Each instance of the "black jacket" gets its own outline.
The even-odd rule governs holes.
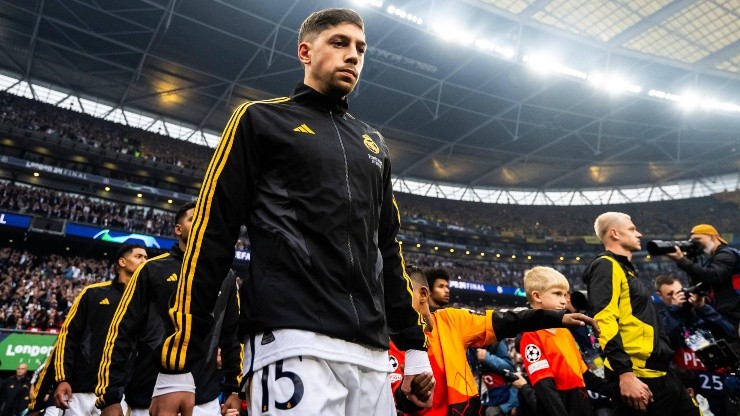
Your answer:
[[[703,263],[684,257],[677,263],[678,267],[687,273],[692,284],[702,282],[711,287],[713,294],[713,305],[720,314],[736,326],[740,323],[740,295],[733,285],[733,275],[737,269],[737,265],[740,259],[737,253],[729,246],[721,244],[714,253]],[[740,284],[740,275],[735,278]]]
[[[54,351],[55,379],[57,383],[67,381],[71,386],[73,393],[93,393],[96,385],[98,374],[98,366],[101,361],[109,327],[124,290],[124,285],[117,280],[87,285],[75,300],[59,333]]]
[[[25,410],[28,402],[29,396],[30,379],[25,376],[19,379],[14,374],[1,382],[0,383],[0,416],[20,416]]]
[[[304,85],[299,85],[291,97],[245,103],[238,108],[227,125],[206,173],[198,200],[182,271],[174,318],[177,332],[164,342],[163,367],[172,372],[188,371],[193,362],[204,354],[202,339],[212,325],[211,310],[223,278],[228,272],[240,226],[246,223],[252,248],[249,279],[245,281],[241,305],[244,315],[243,334],[283,328],[306,330],[364,345],[388,349],[390,335],[399,349],[426,349],[421,317],[412,309],[410,281],[404,271],[400,245],[396,239],[400,218],[392,192],[390,158],[384,140],[379,133],[347,112],[347,102],[327,97]]]
[[[606,357],[604,365],[616,375],[632,371],[637,377],[656,377],[666,374],[673,353],[655,305],[651,298],[652,292],[638,280],[632,263],[625,257],[608,251],[600,254],[588,265],[583,274],[583,279],[587,286],[589,301],[593,307],[594,317],[600,328],[599,342]]]
[[[29,397],[28,408],[29,412],[41,411],[53,404],[53,393],[56,386],[55,381],[54,362],[55,358],[54,349],[42,365],[37,369],[32,380],[33,392]]]
[[[159,358],[157,354],[166,335],[174,330],[168,314],[177,285],[184,252],[176,245],[168,253],[152,258],[138,269],[130,281],[118,310],[118,319],[112,323],[108,331],[108,342],[100,364],[98,385],[95,391],[98,398],[96,405],[100,408],[122,401],[123,393],[130,408],[149,408],[159,369]],[[237,390],[241,369],[241,347],[236,335],[239,311],[235,276],[231,276],[224,280],[214,314],[218,318],[209,333],[203,335],[209,346],[209,354],[193,368],[193,374],[196,386],[196,404],[202,404],[214,400],[222,390],[216,368],[216,346],[221,347],[227,394]],[[134,369],[129,381],[127,362],[133,351],[135,351]]]

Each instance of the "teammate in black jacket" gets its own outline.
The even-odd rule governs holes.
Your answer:
[[[54,363],[55,357],[53,348],[44,363],[37,369],[31,380],[32,385],[29,397],[28,412],[29,416],[37,416],[40,414],[47,416],[57,416],[59,410],[54,405],[53,392],[55,384]]]
[[[122,245],[116,255],[116,263],[118,271],[117,278],[111,281],[87,285],[75,300],[61,329],[55,345],[54,366],[55,380],[58,384],[55,393],[55,402],[57,407],[66,411],[66,416],[88,415],[96,413],[94,390],[97,382],[98,366],[101,360],[107,332],[126,285],[136,270],[148,257],[143,246],[131,244]]]
[[[364,25],[359,15],[349,9],[327,9],[308,16],[299,33],[298,57],[304,67],[304,81],[290,97],[241,104],[226,127],[206,173],[196,207],[192,234],[186,251],[172,317],[177,331],[165,340],[162,358],[166,375],[160,375],[155,395],[152,405],[153,415],[187,411],[193,397],[182,389],[169,389],[173,385],[193,385],[188,373],[205,352],[203,340],[214,320],[210,314],[219,289],[232,261],[240,226],[246,223],[252,249],[249,280],[245,282],[242,304],[250,337],[246,344],[247,366],[255,376],[263,369],[269,374],[264,383],[252,383],[252,388],[266,387],[264,397],[252,397],[251,404],[257,410],[290,408],[307,415],[320,394],[307,392],[319,383],[332,384],[318,375],[296,373],[327,359],[384,374],[387,383],[389,335],[400,350],[407,350],[405,390],[414,376],[431,369],[426,355],[422,320],[411,306],[411,284],[404,271],[400,244],[396,239],[400,215],[393,197],[389,151],[380,133],[348,113],[347,98],[359,79],[366,47]],[[290,381],[307,389],[305,395],[296,393],[285,403],[269,391],[276,376],[289,373]],[[353,402],[360,393],[364,405],[386,402],[384,385],[367,392],[349,391],[338,393],[339,403]],[[334,376],[338,389],[348,383]],[[298,362],[298,357],[311,357],[310,363]],[[424,399],[430,399],[430,392],[417,392]],[[388,387],[388,410],[393,406]]]
[[[108,330],[107,342],[99,368],[96,392],[98,399],[96,405],[103,410],[104,415],[122,415],[122,409],[119,405],[125,392],[125,402],[132,411],[132,416],[147,415],[158,371],[159,357],[154,354],[160,348],[165,334],[172,333],[172,326],[168,313],[176,288],[183,257],[183,251],[188,241],[195,203],[184,204],[175,215],[175,231],[179,243],[173,246],[170,252],[153,258],[145,263],[134,275],[125,291],[114,320]],[[216,364],[216,347],[221,348],[227,407],[238,408],[241,402],[236,395],[242,370],[241,363],[241,348],[237,335],[239,309],[235,276],[231,274],[223,283],[213,314],[217,321],[205,339],[209,346],[209,354],[193,368],[196,383],[195,414],[216,414],[220,412],[217,398],[222,391]],[[133,375],[128,381],[127,361],[134,348],[136,353]]]

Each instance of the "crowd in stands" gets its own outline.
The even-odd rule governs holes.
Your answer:
[[[50,255],[43,256],[3,247],[0,251],[0,328],[34,331],[58,331],[62,324],[75,298],[85,285],[97,282],[110,280],[116,275],[110,261],[72,256]]]
[[[687,235],[694,223],[711,221],[714,226],[723,233],[737,232],[736,215],[739,205],[736,200],[720,194],[707,197],[683,200],[652,202],[634,204],[575,206],[531,206],[500,204],[490,204],[434,198],[402,193],[397,193],[396,197],[403,216],[413,219],[420,219],[442,226],[454,225],[492,234],[493,236],[535,238],[543,239],[548,237],[593,235],[593,221],[600,214],[606,211],[614,211],[628,213],[639,227],[641,232],[647,236],[664,236]],[[728,195],[740,194],[735,192]]]
[[[174,213],[148,207],[129,205],[93,197],[0,181],[0,209],[15,212],[49,218],[56,218],[130,232],[141,233],[172,238],[174,223]],[[527,263],[505,262],[486,259],[443,256],[406,250],[407,261],[423,267],[443,267],[452,270],[454,275],[468,281],[518,287],[523,272],[531,266]],[[584,265],[562,263],[552,265],[571,279],[571,285],[579,290],[583,285],[580,278]],[[656,261],[637,265],[646,269],[642,273],[649,279],[664,271],[667,263]],[[235,249],[244,250],[249,249],[249,241],[244,227]],[[419,197],[402,194],[412,208],[407,215],[428,215],[423,211],[415,211],[414,201]],[[578,216],[567,215],[573,221],[561,222],[561,225],[578,223]],[[434,214],[436,207],[429,210],[429,218],[438,219]],[[553,211],[561,211],[565,207],[548,207]],[[702,201],[685,201],[686,204],[705,203]],[[523,211],[539,207],[518,207]],[[687,224],[693,224],[697,219],[687,219]],[[467,204],[457,201],[449,205]],[[462,216],[450,215],[459,221]],[[566,207],[577,210],[585,207]],[[652,227],[651,223],[646,223],[645,227]],[[581,226],[586,227],[585,218]],[[585,228],[582,232],[590,231],[590,228]],[[428,203],[423,207],[435,206]],[[595,208],[603,210],[603,206]],[[427,234],[435,230],[427,230]],[[562,212],[558,217],[563,218]]]
[[[722,232],[729,233],[736,231],[735,214],[738,208],[738,197],[725,197],[721,195],[685,200],[616,205],[606,207],[598,205],[565,207],[489,204],[433,198],[399,193],[397,197],[403,216],[408,219],[422,219],[429,223],[444,226],[456,226],[495,236],[543,239],[556,237],[592,235],[592,220],[605,209],[628,213],[640,227],[643,234],[650,236],[672,236],[686,234],[698,218],[711,218],[714,226]],[[160,134],[111,122],[85,114],[0,91],[0,123],[138,157],[198,170],[207,165],[213,150],[205,146],[179,140]],[[109,215],[116,226],[129,227],[139,232],[169,232],[166,218],[150,221],[138,214],[128,214],[132,209],[127,209],[127,215]],[[142,212],[142,216],[154,215]],[[570,221],[561,221],[567,217]]]
[[[83,287],[91,283],[110,280],[115,277],[115,271],[109,260],[57,255],[39,255],[32,252],[1,248],[0,253],[0,328],[27,330],[58,330],[74,298]],[[412,252],[406,254],[406,262],[424,268],[447,268],[453,277],[470,282],[479,282],[506,286],[521,287],[523,272],[535,264],[469,260]],[[585,265],[577,264],[550,264],[568,277],[572,290],[585,289],[580,277]],[[671,269],[671,264],[655,262],[639,265],[642,278],[648,280],[651,285],[655,276],[661,272],[676,272],[675,268]]]
[[[181,167],[202,171],[213,151],[206,146],[174,139],[168,136],[111,122],[93,116],[0,91],[0,123],[33,132],[37,132],[100,148]]]
[[[567,263],[544,264],[532,262],[507,262],[492,260],[470,259],[410,251],[406,251],[404,255],[406,262],[424,268],[444,268],[450,271],[452,277],[463,281],[522,288],[522,278],[525,271],[537,265],[542,265],[554,268],[568,278],[571,290],[585,290],[585,285],[581,278],[582,274],[590,259],[586,259],[577,264]],[[680,274],[672,261],[658,259],[644,262],[634,262],[639,278],[652,288],[655,277],[663,273],[669,273]]]
[[[127,205],[71,193],[61,192],[43,188],[15,184],[8,182],[0,181],[0,209],[25,214],[89,224],[131,232],[151,234],[161,236],[171,236],[174,224],[174,214],[160,210],[147,207]]]

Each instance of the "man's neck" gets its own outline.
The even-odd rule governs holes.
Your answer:
[[[430,308],[434,310],[439,309],[445,308],[448,305],[446,304],[440,304],[430,299],[429,306],[430,304]]]
[[[118,282],[124,285],[126,285],[132,276],[125,272],[119,272],[117,279]]]
[[[630,262],[632,257],[632,252],[618,245],[614,245],[606,246],[605,244],[605,249],[608,251],[617,255],[620,255],[626,257]]]

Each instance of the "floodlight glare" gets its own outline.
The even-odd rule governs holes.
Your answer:
[[[700,101],[698,97],[692,92],[688,92],[679,96],[678,101],[679,105],[686,110],[693,110],[698,106]]]
[[[716,100],[706,99],[701,102],[702,109],[703,108],[706,110],[718,110],[732,112],[740,112],[740,106],[731,102],[720,102]]]

